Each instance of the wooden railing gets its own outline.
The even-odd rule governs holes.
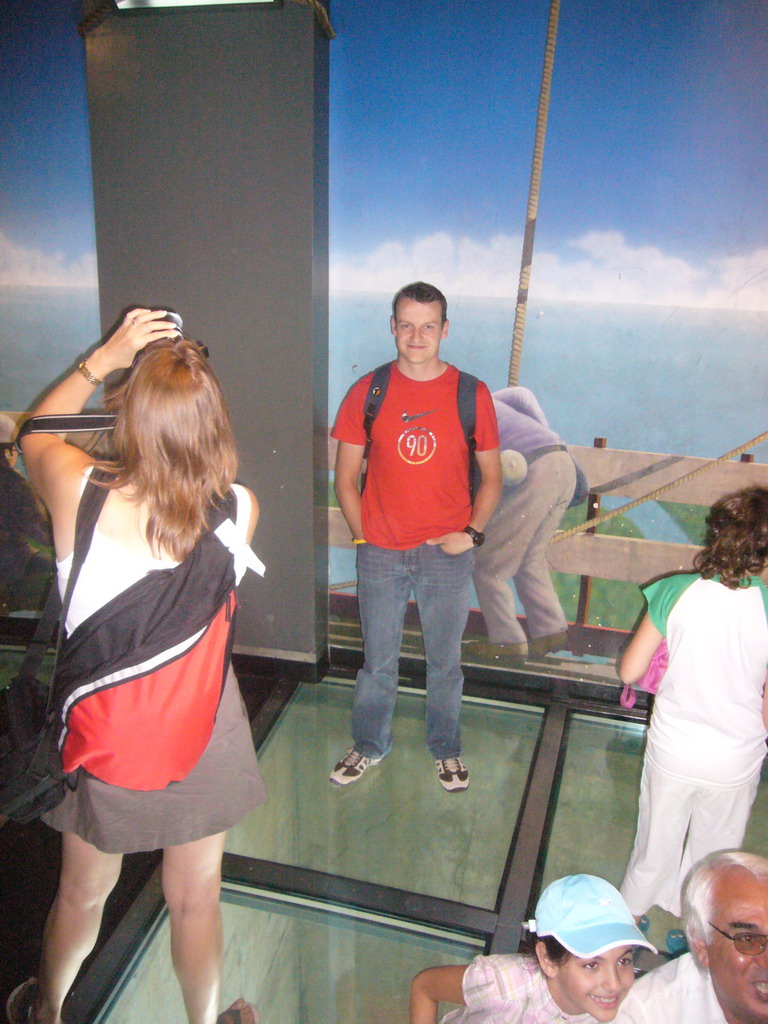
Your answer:
[[[582,533],[548,545],[548,560],[553,571],[640,583],[667,573],[690,569],[697,545],[617,536],[598,532],[594,534]],[[711,463],[708,459],[596,447],[569,446],[569,450],[586,474],[591,491],[601,496],[635,499]],[[693,478],[665,492],[661,498],[664,502],[709,506],[723,494],[751,485],[768,486],[768,464],[739,461],[730,461],[715,465]],[[348,548],[353,546],[349,531],[338,507],[329,509],[329,545]],[[335,442],[331,441],[329,447],[329,466],[333,465],[335,457]]]
[[[603,439],[595,439],[595,447],[569,446],[569,450],[586,474],[591,491],[585,510],[599,513],[602,498],[606,496],[622,499],[622,504],[640,498],[697,470],[701,472],[664,492],[659,500],[677,504],[709,506],[724,494],[752,485],[768,487],[768,465],[751,461],[752,456],[742,456],[742,461],[726,461],[712,465],[712,460],[691,457],[605,448]],[[546,550],[551,570],[581,577],[577,614],[570,630],[571,648],[576,654],[591,653],[611,657],[616,655],[625,641],[627,631],[588,625],[591,583],[595,578],[640,584],[669,573],[690,570],[698,547],[693,544],[612,535],[604,532],[610,524],[598,526],[598,532],[583,532],[558,540],[557,534]],[[329,508],[329,545],[348,549],[353,546],[348,528],[338,508]],[[482,631],[481,620],[474,621],[479,613],[470,613],[470,628]],[[335,441],[329,443],[329,466],[333,466],[335,458]],[[338,595],[337,603],[351,600]]]
[[[768,486],[768,465],[749,461],[729,461],[710,466],[709,459],[592,447],[570,446],[570,450],[585,472],[593,494],[630,499],[639,498],[696,470],[705,468],[703,472],[664,492],[659,500],[679,504],[709,506],[724,494],[751,485]],[[598,534],[582,533],[550,544],[547,553],[551,568],[556,571],[640,583],[667,573],[689,570],[697,549],[697,545]]]

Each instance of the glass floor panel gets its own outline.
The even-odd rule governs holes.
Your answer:
[[[269,799],[266,805],[253,812],[229,833],[227,852],[312,869],[490,909],[494,906],[543,716],[540,710],[465,699],[462,715],[463,752],[472,775],[467,792],[450,794],[441,789],[424,741],[424,692],[399,692],[395,717],[393,751],[381,765],[370,768],[362,779],[346,788],[329,784],[328,773],[349,745],[353,685],[327,683],[302,685],[259,754]]]
[[[760,782],[752,809],[743,844],[743,849],[764,856],[768,856],[768,786],[768,757],[763,763]]]
[[[574,715],[570,722],[556,808],[550,832],[542,887],[563,876],[574,873],[591,873],[605,878],[617,887],[620,883],[632,848],[635,832],[645,729],[641,724],[621,722],[584,715]]]
[[[225,942],[223,1007],[242,995],[259,1008],[262,1024],[306,1024],[311,1021],[339,1024],[387,1024],[408,1019],[409,982],[417,972],[428,966],[467,962],[481,950],[481,945],[440,935],[402,929],[372,918],[363,920],[309,905],[306,901],[287,902],[241,893],[227,886],[222,895]],[[170,959],[168,919],[164,913],[143,946],[111,1002],[97,1019],[98,1024],[181,1024],[186,1015]]]
[[[570,724],[566,752],[559,784],[559,793],[548,842],[542,887],[567,874],[582,872],[602,876],[616,886],[620,886],[635,836],[645,728],[639,724],[614,721],[583,715],[574,715]],[[763,765],[763,772],[742,848],[765,856],[767,851],[765,837],[768,830],[768,759]],[[665,949],[667,930],[681,927],[681,920],[655,906],[649,912],[651,941]]]

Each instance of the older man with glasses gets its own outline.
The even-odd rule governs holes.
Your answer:
[[[624,1002],[616,1018],[616,1024],[768,1024],[768,860],[748,853],[734,851],[715,854],[705,859],[689,877],[683,897],[683,909],[690,952],[650,972],[636,983]]]

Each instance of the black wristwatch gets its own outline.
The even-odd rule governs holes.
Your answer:
[[[485,534],[476,530],[468,525],[463,531],[471,537],[474,547],[479,547],[485,542]]]

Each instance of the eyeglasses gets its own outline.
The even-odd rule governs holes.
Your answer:
[[[756,956],[762,954],[768,946],[768,935],[755,932],[741,932],[734,935],[729,934],[718,927],[713,922],[709,922],[714,929],[726,938],[732,941],[736,950],[742,954],[750,956]]]

